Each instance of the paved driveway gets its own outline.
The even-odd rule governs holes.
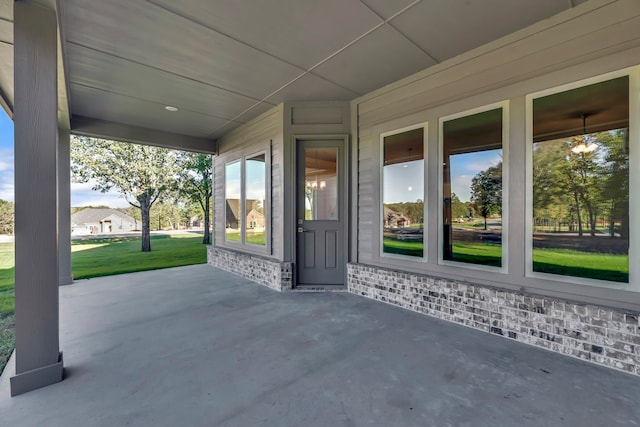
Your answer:
[[[65,354],[66,380],[57,384],[10,399],[7,372],[0,382],[0,426],[508,426],[636,426],[640,419],[640,379],[519,343],[345,293],[279,293],[206,265],[202,265],[86,280],[61,288],[61,347]]]

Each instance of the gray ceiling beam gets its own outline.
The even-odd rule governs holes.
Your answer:
[[[102,120],[88,117],[73,115],[71,119],[71,133],[76,135],[93,137],[105,139],[156,146],[173,149],[197,152],[209,154],[216,154],[216,149],[217,145],[215,140],[195,137],[167,132],[120,123]]]
[[[65,23],[64,9],[63,0],[47,0],[53,6],[55,6],[57,16],[58,34],[58,49],[57,56],[58,78],[58,127],[66,131],[70,130],[70,116],[69,83],[67,78],[66,47],[66,38],[64,33]]]
[[[11,119],[13,119],[13,106],[9,100],[9,97],[5,94],[4,90],[0,87],[0,107],[4,109],[4,110]]]

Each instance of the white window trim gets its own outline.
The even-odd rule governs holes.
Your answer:
[[[224,223],[225,227],[224,240],[224,245],[230,248],[243,251],[266,255],[270,255],[272,250],[271,239],[271,147],[269,143],[267,146],[259,150],[251,151],[244,150],[239,156],[232,158],[224,163]],[[246,219],[247,214],[246,209],[246,161],[261,155],[265,155],[265,201],[264,205],[265,219],[265,245],[260,245],[246,242],[246,232],[248,225]],[[226,230],[226,219],[227,181],[226,171],[227,165],[240,162],[240,199],[239,214],[242,220],[242,224],[240,228],[241,241],[228,240]]]
[[[386,132],[380,134],[379,141],[379,178],[380,187],[378,204],[379,208],[378,213],[378,217],[379,225],[378,229],[379,237],[379,254],[380,258],[393,259],[417,262],[422,263],[426,263],[428,259],[428,247],[426,239],[428,235],[427,209],[428,205],[427,189],[428,165],[428,122],[423,122],[418,124],[412,125]],[[384,139],[386,137],[414,130],[423,129],[423,193],[422,197],[423,203],[423,256],[419,257],[407,255],[388,253],[384,252],[384,223],[383,219],[384,211],[384,205],[383,201],[384,197]]]
[[[438,221],[437,225],[438,235],[438,264],[445,266],[490,272],[495,273],[508,274],[509,256],[509,189],[509,128],[510,124],[509,105],[509,100],[502,101],[482,106],[445,116],[439,118],[438,139]],[[501,267],[495,267],[449,260],[444,259],[443,241],[444,237],[443,226],[443,197],[444,193],[443,188],[444,183],[443,176],[444,135],[443,130],[445,122],[496,109],[502,108],[502,233],[501,237],[502,261]]]
[[[526,95],[526,105],[525,109],[526,119],[526,159],[525,166],[526,170],[525,191],[526,196],[525,217],[525,277],[589,286],[615,288],[630,291],[640,291],[640,263],[632,261],[640,258],[640,223],[631,219],[640,216],[640,192],[636,191],[630,185],[629,204],[629,282],[625,283],[538,272],[533,272],[533,189],[533,101],[538,98],[587,86],[609,80],[625,76],[629,76],[629,183],[640,182],[640,66],[632,67],[600,75],[554,87]]]

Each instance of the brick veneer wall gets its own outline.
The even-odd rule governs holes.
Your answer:
[[[210,265],[236,274],[279,291],[288,290],[292,288],[293,273],[291,263],[274,260],[259,256],[231,250],[208,246],[207,253],[207,260]]]
[[[552,298],[535,296],[463,282],[392,270],[360,264],[348,264],[348,288],[349,292],[487,332],[633,374],[640,375],[640,350],[639,313],[622,311],[593,305],[573,303]]]

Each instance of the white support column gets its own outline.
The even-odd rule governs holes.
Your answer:
[[[59,285],[67,285],[73,283],[71,255],[70,185],[70,130],[60,129],[58,131],[58,229]]]
[[[42,6],[35,1],[23,0],[14,3],[14,63],[15,113],[14,117],[15,139],[15,296],[16,332],[15,375],[10,379],[12,396],[61,381],[63,373],[62,355],[59,351],[58,254],[58,230],[57,141],[58,135],[57,112],[57,25],[55,11]]]

